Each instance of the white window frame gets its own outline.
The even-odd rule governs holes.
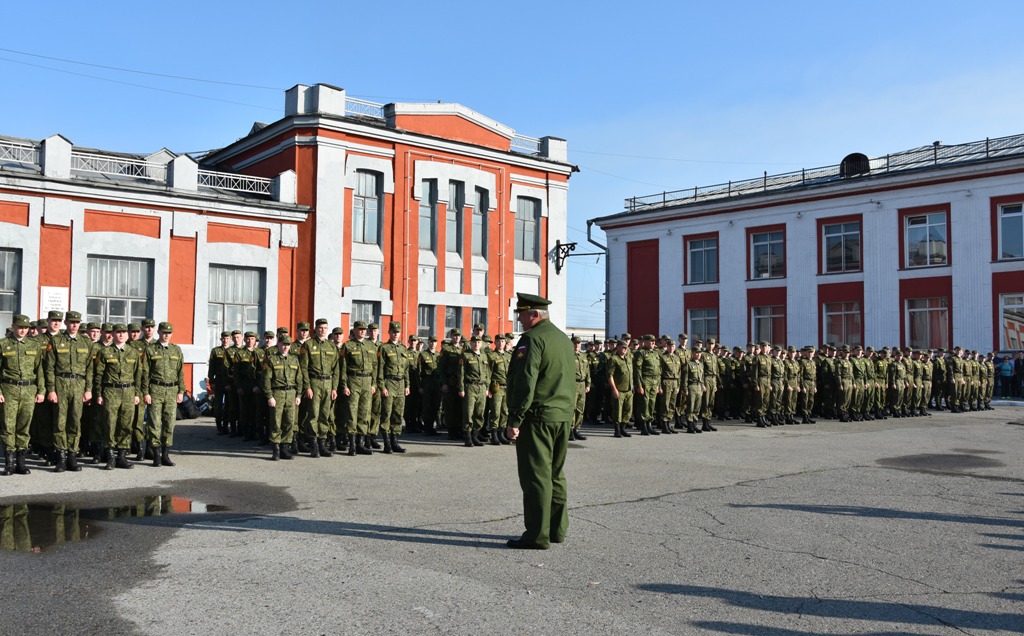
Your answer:
[[[419,248],[436,253],[437,249],[437,181],[433,179],[424,179],[421,185],[421,197],[419,201],[419,213],[418,217],[419,225]]]
[[[0,248],[0,329],[11,325],[15,314],[19,313],[22,281],[21,275],[22,263],[22,255],[20,250]]]
[[[750,233],[750,276],[751,280],[784,278],[786,273],[785,232],[781,230]],[[779,257],[779,265],[774,265],[773,250],[776,245],[782,253]],[[758,263],[762,256],[767,259],[767,271],[759,272],[760,267]],[[775,271],[777,266],[779,272]]]
[[[353,300],[351,306],[351,320],[352,324],[360,320],[364,321],[367,325],[380,322],[381,304],[379,301],[373,301]]]
[[[465,205],[465,184],[460,181],[449,181],[449,198],[446,210],[446,251],[461,255],[463,251],[463,217]]]
[[[997,260],[1015,260],[1024,258],[1024,204],[1020,203],[1000,205],[998,224],[998,235],[999,247],[997,253]],[[1003,223],[1008,219],[1015,221],[1019,226],[1016,230],[1016,239],[1019,243],[1020,253],[1008,255],[1004,253],[1004,247],[1006,235],[1008,231]]]
[[[541,205],[541,200],[532,197],[518,196],[515,214],[514,236],[515,248],[515,260],[539,263],[539,252]]]
[[[487,230],[487,226],[489,199],[489,194],[486,189],[477,187],[475,190],[475,200],[472,212],[472,254],[487,259],[487,243],[488,237]]]
[[[240,267],[231,265],[211,264],[209,268],[208,309],[207,319],[208,327],[208,340],[211,347],[218,346],[220,342],[220,332],[238,330],[244,333],[251,331],[262,335],[264,320],[266,273],[264,269]]]
[[[151,259],[134,259],[96,255],[87,256],[86,311],[86,322],[139,322],[151,316],[153,301],[153,283],[155,264]],[[113,312],[118,303],[123,303],[125,311]]]
[[[353,242],[380,246],[383,211],[383,201],[382,188],[383,174],[366,170],[357,170],[355,176],[356,186],[353,192],[352,217],[353,221]]]
[[[427,338],[432,335],[436,335],[435,331],[436,309],[436,305],[426,305],[420,304],[417,310],[417,335],[424,338]]]
[[[717,308],[704,308],[700,309],[693,309],[687,310],[688,334],[692,343],[698,340],[705,342],[710,338],[718,339],[719,321],[719,312]]]
[[[782,305],[771,305],[767,306],[759,306],[751,307],[751,332],[754,342],[768,341],[773,344],[783,344],[787,342],[786,333],[774,334],[774,323],[775,319],[781,319],[785,327],[786,316],[785,307]],[[764,331],[763,326],[767,323],[767,335]]]
[[[1000,348],[1004,350],[1015,350],[1024,349],[1024,293],[1000,294],[999,330],[1000,334]]]
[[[920,214],[907,215],[904,219],[904,226],[905,268],[912,268],[946,266],[949,262],[948,256],[949,234],[947,224],[947,215],[945,211],[934,211]],[[924,229],[926,240],[916,243],[925,245],[925,263],[914,263],[914,255],[918,254],[921,250],[913,248],[910,241],[911,229],[917,230]],[[942,227],[943,241],[933,240],[931,235],[934,228]],[[941,243],[942,249],[937,248]],[[941,255],[937,253],[941,251]]]
[[[950,348],[949,320],[950,303],[947,297],[929,297],[907,299],[904,309],[906,330],[905,341],[909,347],[916,349]],[[928,332],[924,338],[914,332],[915,323],[920,322],[915,318],[919,314],[923,314],[926,318],[922,324],[927,327]],[[934,321],[941,332],[935,338],[931,332],[931,326]],[[934,320],[928,315],[932,313],[939,313],[939,318]]]
[[[688,284],[706,284],[719,282],[718,271],[718,239],[711,237],[687,240],[687,256],[688,260],[687,273]],[[694,257],[700,255],[702,277],[698,280],[695,276]],[[714,271],[710,278],[707,274],[709,263]],[[713,242],[713,247],[707,244]]]
[[[454,306],[445,306],[445,336],[454,328],[458,328],[461,332],[462,322],[462,307]]]
[[[822,303],[822,332],[825,337],[825,342],[833,342],[839,344],[846,344],[851,346],[862,345],[861,336],[863,321],[863,315],[861,303],[857,301],[844,302]],[[836,333],[830,330],[830,319],[840,320],[842,333]],[[850,320],[854,321],[851,327]]]
[[[862,271],[861,226],[860,221],[848,221],[835,223],[823,224],[821,240],[822,248],[822,272],[828,274]],[[838,268],[834,269],[830,267],[829,250],[829,239],[838,239],[840,254],[840,263]],[[852,265],[847,262],[848,242],[856,240],[856,264]]]

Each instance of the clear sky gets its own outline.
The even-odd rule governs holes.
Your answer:
[[[569,140],[570,160],[582,169],[569,182],[569,237],[586,253],[586,219],[620,212],[627,197],[839,163],[846,154],[859,151],[871,157],[941,141],[950,144],[1024,132],[1024,37],[1024,1],[700,2],[444,2],[226,2],[182,0],[174,3],[102,2],[7,2],[3,8],[4,36],[0,41],[0,134],[39,139],[58,133],[80,146],[147,154],[165,147],[179,154],[220,147],[246,134],[254,121],[274,121],[283,115],[284,90],[296,84],[329,83],[370,101],[456,101],[532,137],[554,135]],[[604,258],[569,258],[569,326],[604,326]]]

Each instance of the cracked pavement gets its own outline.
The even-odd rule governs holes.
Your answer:
[[[0,577],[3,623],[22,622],[19,634],[52,633],[73,624],[84,633],[437,634],[765,634],[775,636],[825,634],[1024,634],[1024,462],[1022,445],[1024,408],[1001,408],[980,414],[841,424],[833,422],[761,430],[729,421],[712,434],[613,439],[609,428],[589,427],[587,442],[573,443],[568,462],[570,530],[566,543],[538,552],[506,550],[504,540],[521,532],[520,497],[512,448],[474,448],[408,435],[408,456],[338,457],[270,463],[260,448],[217,437],[208,421],[179,423],[180,459],[176,468],[105,472],[88,467],[82,473],[0,478],[0,503],[27,502],[103,507],[125,504],[147,494],[171,495],[226,507],[227,511],[97,522],[89,539],[32,553],[0,552],[9,576]]]

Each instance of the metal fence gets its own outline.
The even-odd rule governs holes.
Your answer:
[[[198,170],[198,186],[264,195],[270,196],[272,192],[272,179],[204,170]]]
[[[25,144],[12,141],[0,140],[0,161],[7,161],[11,162],[35,165],[39,163],[39,152],[35,145]]]
[[[75,171],[114,176],[128,177],[154,181],[166,182],[167,177],[167,168],[165,164],[151,163],[142,160],[89,153],[73,151],[71,158],[71,170]]]

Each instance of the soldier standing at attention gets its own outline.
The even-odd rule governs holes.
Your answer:
[[[628,344],[624,339],[617,342],[615,353],[608,358],[606,370],[609,385],[610,401],[609,416],[615,428],[614,437],[631,437],[626,428],[632,414],[634,372],[633,367],[633,356],[628,350]]]
[[[227,406],[225,401],[226,385],[228,380],[227,373],[227,362],[226,358],[228,350],[231,345],[231,333],[224,330],[221,334],[221,344],[211,350],[208,363],[207,378],[207,387],[211,403],[217,431],[219,435],[224,435],[227,431],[225,412]]]
[[[409,335],[406,353],[409,370],[409,392],[405,400],[404,418],[405,422],[404,429],[413,432],[422,432],[419,418],[421,411],[420,403],[421,399],[419,391],[420,387],[419,375],[417,363],[418,355],[422,347],[422,341],[415,335]]]
[[[796,358],[797,351],[795,346],[789,345],[787,348],[786,357],[784,361],[785,369],[784,384],[785,382],[784,406],[783,410],[786,424],[797,424],[794,417],[796,412],[800,378],[800,365]]]
[[[133,417],[130,452],[136,452],[135,461],[142,461],[146,454],[146,404],[142,400],[136,405]],[[142,328],[139,323],[132,322],[128,324],[129,338],[128,345],[135,348],[143,358],[143,364],[149,341],[141,338]],[[155,323],[152,319],[145,319],[144,324]]]
[[[449,439],[459,439],[462,435],[461,425],[462,415],[462,408],[461,401],[455,389],[455,385],[460,356],[463,350],[461,331],[457,328],[452,328],[450,332],[450,340],[442,344],[438,362],[438,366],[441,382],[443,416]]]
[[[515,441],[519,481],[523,492],[525,532],[518,538],[509,540],[507,546],[516,549],[547,549],[551,543],[563,543],[568,528],[567,487],[563,469],[568,445],[569,430],[574,411],[575,395],[573,348],[565,334],[549,321],[547,309],[551,302],[538,296],[518,294],[516,310],[524,332],[517,343],[509,367],[509,417],[508,436]]]
[[[586,353],[582,351],[582,341],[579,336],[573,335],[571,341],[573,345],[575,360],[576,399],[572,424],[568,439],[582,441],[587,438],[578,432],[582,425],[587,395],[590,391],[591,378],[590,373],[590,364]]]
[[[766,341],[762,341],[759,345],[755,345],[751,373],[751,382],[754,388],[753,407],[756,413],[757,427],[768,427],[772,425],[766,414],[770,403],[771,395],[772,360],[769,354],[771,345]]]
[[[507,392],[507,374],[510,357],[506,347],[511,345],[511,335],[497,334],[494,338],[495,348],[490,357],[491,396],[488,401],[488,410],[490,414],[490,445],[510,444],[505,434],[507,424],[508,412],[506,398]]]
[[[27,337],[30,321],[26,315],[14,315],[12,323],[12,335],[0,341],[0,402],[3,420],[2,438],[5,454],[5,464],[4,475],[17,474],[27,475],[31,472],[24,463],[30,439],[30,429],[35,405],[43,402],[46,387],[42,362],[43,350],[39,342]]]
[[[840,349],[840,357],[835,362],[834,368],[835,384],[838,390],[837,397],[837,408],[840,422],[851,422],[849,411],[853,390],[853,365],[850,359],[850,349],[848,345],[843,345]]]
[[[383,450],[385,454],[407,452],[397,442],[403,428],[406,398],[410,393],[410,363],[407,349],[401,342],[401,323],[392,321],[389,325],[389,340],[378,348],[379,365],[377,383],[381,390],[381,426],[383,430]]]
[[[705,364],[702,358],[704,353],[702,345],[696,344],[692,347],[690,360],[686,364],[687,368],[685,374],[687,382],[686,395],[688,404],[687,409],[687,433],[695,434],[701,433],[703,429],[697,429],[696,424],[701,414],[701,405],[705,399],[706,385],[704,376]]]
[[[144,370],[142,355],[134,348],[127,345],[128,333],[126,324],[118,323],[113,326],[114,343],[98,352],[94,376],[94,392],[99,395],[98,404],[104,407],[104,415],[107,455],[107,471],[115,467],[129,469],[134,466],[125,459],[130,443],[135,406],[141,401],[139,396]]]
[[[674,426],[677,414],[677,402],[680,389],[680,383],[682,360],[676,353],[675,341],[667,336],[663,336],[662,367],[661,392],[658,397],[656,408],[661,434],[677,434]]]
[[[50,354],[46,356],[45,373],[48,399],[58,407],[54,428],[54,443],[58,456],[53,472],[80,471],[76,456],[81,435],[81,423],[83,419],[83,405],[92,399],[93,371],[92,344],[88,337],[79,334],[81,316],[79,312],[69,311],[65,318],[66,330],[52,338]]]
[[[441,381],[438,369],[439,356],[436,352],[437,336],[429,335],[426,349],[419,352],[417,363],[420,381],[421,409],[421,418],[424,434],[430,436],[436,435],[435,425],[437,420],[441,397]]]
[[[655,339],[653,335],[647,334],[642,336],[642,342],[641,349],[634,355],[634,383],[637,395],[636,424],[642,436],[659,435],[661,431],[653,430],[651,425],[655,417],[656,402],[661,390],[661,354],[655,350]]]
[[[330,416],[338,396],[337,388],[340,380],[339,371],[339,358],[337,346],[328,338],[329,325],[325,317],[315,320],[315,335],[304,342],[299,348],[298,357],[306,382],[305,397],[308,415],[306,434],[311,442],[310,457],[317,458],[321,456],[330,457],[333,453],[328,444],[328,436],[330,432]]]
[[[382,449],[381,445],[377,440],[377,436],[380,430],[381,418],[381,395],[380,386],[377,384],[377,391],[372,394],[371,401],[371,412],[369,428],[369,436],[364,439],[369,441],[371,449]],[[380,328],[378,323],[372,322],[368,324],[367,338],[366,339],[374,348],[374,354],[378,353],[381,345],[379,338]]]
[[[186,389],[184,378],[182,351],[178,345],[171,343],[173,332],[173,324],[166,322],[160,322],[158,330],[159,336],[157,342],[148,345],[142,382],[142,392],[146,404],[150,406],[147,438],[153,454],[153,467],[166,466],[175,466],[169,455],[173,443],[173,435],[176,418],[177,405],[181,403]]]
[[[297,409],[301,401],[301,393],[308,388],[297,356],[289,355],[292,340],[286,335],[282,335],[277,342],[277,351],[268,354],[262,378],[262,388],[270,410],[272,461],[292,459],[291,446],[297,424]]]
[[[798,411],[802,418],[800,423],[807,424],[812,424],[816,422],[812,417],[814,405],[814,398],[817,391],[817,377],[816,364],[813,358],[815,350],[810,346],[805,346],[802,350],[802,354],[798,361],[799,365],[798,390]]]
[[[368,455],[372,454],[369,438],[371,399],[376,390],[377,364],[376,347],[365,339],[367,324],[362,321],[355,321],[352,331],[353,337],[345,342],[340,351],[340,387],[347,406],[345,412],[348,437],[348,455],[364,454]]]
[[[711,338],[708,342],[708,347],[702,354],[701,359],[704,365],[704,375],[705,391],[702,397],[700,416],[702,423],[702,431],[707,432],[718,431],[710,422],[714,409],[716,396],[719,388],[719,362],[718,357],[715,353],[715,339]]]
[[[461,354],[458,360],[455,389],[458,395],[462,400],[465,447],[483,446],[476,433],[482,429],[484,422],[484,412],[489,394],[488,386],[490,379],[489,361],[485,354],[481,354],[482,338],[474,334],[470,340],[469,349]]]

